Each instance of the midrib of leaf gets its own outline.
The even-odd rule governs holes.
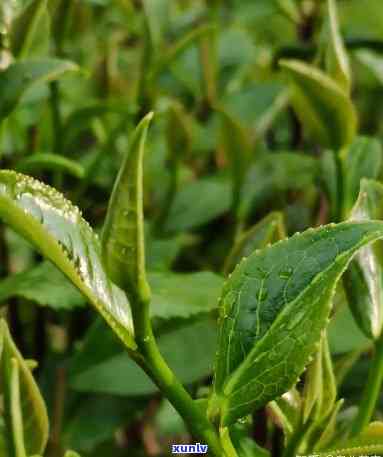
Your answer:
[[[80,211],[55,190],[32,178],[10,171],[2,170],[0,174],[0,214],[3,219],[32,243],[66,275],[95,307],[126,345],[131,348],[135,348],[129,305],[128,301],[122,291],[108,281],[101,265],[100,244],[98,238],[92,231],[89,225],[82,217]],[[58,225],[45,227],[43,210],[49,210],[62,218],[61,224],[68,224],[67,227]],[[38,204],[34,206],[34,211],[38,214],[33,214],[22,206],[20,197],[28,195]],[[71,235],[81,237],[76,240],[82,242],[86,252],[75,252]],[[60,233],[63,228],[68,246],[56,239]],[[48,202],[44,201],[43,196],[48,197],[53,204],[49,206]],[[32,189],[36,194],[40,191],[40,199],[32,194]],[[88,251],[90,242],[94,251]],[[64,231],[70,227],[71,233]],[[93,284],[89,278],[93,275]],[[30,192],[25,191],[30,186]],[[74,253],[73,259],[69,258]]]
[[[338,280],[345,270],[353,255],[361,247],[371,242],[383,237],[383,223],[379,221],[373,221],[368,225],[376,225],[376,230],[366,235],[356,244],[350,249],[337,256],[335,260],[327,268],[316,275],[313,279],[292,301],[285,305],[265,334],[257,342],[246,358],[243,360],[232,374],[226,381],[223,387],[222,391],[227,400],[231,395],[247,386],[255,380],[253,379],[246,384],[241,384],[239,389],[234,389],[241,378],[251,366],[264,357],[270,349],[268,344],[265,345],[265,341],[273,334],[278,335],[278,329],[284,321],[286,323],[286,317],[291,313],[291,309],[309,293],[312,285],[319,281],[334,268],[335,270],[335,278],[333,287],[324,293],[328,296],[322,301],[327,304],[326,314],[330,311],[331,305],[331,301]],[[273,246],[287,242],[289,240],[283,240],[274,244]],[[240,405],[235,405],[235,408],[228,408],[228,410],[237,409]],[[323,296],[317,296],[317,301],[322,300]],[[301,234],[296,234],[292,238],[299,236]],[[313,228],[307,232],[314,232]],[[254,398],[248,402],[254,402]],[[259,354],[255,359],[255,356],[258,352]],[[227,407],[224,404],[223,410]],[[313,305],[311,309],[316,309]],[[304,318],[308,318],[305,314]],[[299,320],[296,325],[299,325]]]

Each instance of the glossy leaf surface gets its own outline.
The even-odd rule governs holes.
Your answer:
[[[16,457],[22,454],[17,454],[17,449],[25,449],[27,455],[39,454],[43,452],[47,443],[49,426],[46,408],[42,397],[30,371],[18,350],[13,342],[6,323],[3,319],[0,323],[0,354],[2,381],[1,392],[4,396],[6,435],[9,454],[4,457]]]
[[[355,318],[356,323],[366,336],[373,339],[377,339],[381,333],[383,324],[383,310],[382,306],[383,294],[383,275],[381,263],[381,249],[377,246],[366,246],[359,251],[354,258],[344,276],[344,285],[350,308]],[[380,183],[370,180],[362,180],[359,197],[354,207],[351,212],[350,220],[360,221],[383,218],[383,187]]]
[[[354,223],[327,226],[309,230],[253,254],[239,264],[224,286],[220,302],[221,310],[218,352],[216,361],[215,386],[216,397],[221,409],[222,424],[229,424],[285,392],[294,385],[318,345],[322,330],[326,327],[331,306],[331,301],[337,281],[358,249],[383,236],[383,223],[377,222]]]
[[[357,118],[354,107],[347,93],[334,81],[324,73],[318,69],[310,65],[297,61],[292,60],[288,61],[281,61],[281,65],[289,75],[292,82],[292,100],[296,113],[300,120],[314,140],[325,146],[338,150],[352,142],[356,134]]]
[[[104,263],[112,281],[129,294],[134,294],[138,293],[146,295],[150,294],[145,272],[144,228],[143,211],[143,160],[145,144],[148,127],[153,115],[151,112],[143,119],[134,132],[126,155],[117,177],[109,203],[108,210],[103,229],[102,240],[102,252]]]
[[[0,72],[0,121],[7,117],[16,107],[20,101],[25,91],[35,83],[55,80],[65,73],[77,70],[78,66],[71,62],[58,59],[37,59],[35,60],[25,60],[11,64],[7,69]]]
[[[135,346],[132,335],[132,325],[129,304],[124,293],[109,281],[103,268],[101,260],[101,247],[98,239],[87,222],[83,219],[79,210],[54,189],[30,177],[10,171],[0,171],[0,218],[35,246],[44,256],[50,260],[62,271],[96,308],[114,330],[130,348]]]

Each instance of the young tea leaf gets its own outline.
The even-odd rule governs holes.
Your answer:
[[[0,392],[4,397],[4,405],[6,436],[10,452],[9,457],[38,454],[42,454],[47,444],[49,424],[45,405],[38,388],[28,367],[11,338],[6,322],[3,319],[0,323],[0,362],[2,383]]]
[[[6,70],[0,71],[0,121],[9,116],[19,103],[24,92],[35,83],[56,80],[66,72],[78,70],[78,66],[71,62],[58,59],[41,59],[37,60],[25,60],[11,64]]]
[[[344,286],[350,308],[355,318],[356,323],[362,331],[368,338],[377,339],[381,334],[383,323],[383,310],[382,306],[383,294],[383,274],[381,262],[381,249],[378,253],[379,246],[365,246],[355,256],[344,276]],[[383,186],[379,183],[375,181],[362,179],[361,184],[361,188],[358,200],[351,212],[350,220],[359,221],[367,221],[373,219],[382,219],[383,215]]]
[[[343,42],[339,29],[339,25],[336,8],[336,0],[328,0],[329,31],[329,41],[326,54],[326,68],[327,72],[343,89],[346,93],[350,93],[351,81],[351,72],[347,54]]]
[[[57,170],[80,179],[85,176],[85,172],[84,167],[73,160],[69,159],[58,154],[42,153],[37,153],[22,159],[17,163],[16,170],[21,172],[30,174],[34,172],[41,172],[45,170]]]
[[[134,295],[138,294],[145,300],[149,300],[150,290],[146,277],[144,243],[143,194],[143,160],[145,144],[148,128],[154,113],[149,113],[140,123],[134,132],[126,155],[117,177],[109,203],[108,210],[104,225],[102,239],[102,251],[104,263],[112,281],[128,293]]]
[[[218,351],[215,370],[215,395],[211,402],[212,415],[220,411],[222,424],[230,424],[285,392],[294,385],[318,346],[321,334],[327,323],[336,284],[354,254],[364,245],[383,237],[383,222],[347,222],[308,230],[253,254],[239,264],[224,286],[220,302],[221,310]]]
[[[4,170],[0,172],[0,218],[35,246],[45,257],[53,262],[73,283],[95,307],[129,348],[135,347],[132,332],[132,322],[129,304],[124,293],[110,282],[103,268],[101,258],[101,248],[98,237],[94,233],[88,223],[83,219],[79,210],[54,189],[30,177],[12,171]]]
[[[347,93],[337,83],[324,73],[313,66],[294,60],[284,60],[279,63],[287,72],[292,82],[292,101],[297,115],[311,136],[323,146],[338,150],[352,142],[356,134],[357,120],[355,109]]]

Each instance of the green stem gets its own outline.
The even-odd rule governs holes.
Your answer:
[[[223,427],[225,428],[220,428],[220,436],[222,445],[227,457],[238,457],[238,454],[232,443],[229,430],[227,427]]]
[[[161,391],[178,411],[188,425],[192,434],[200,439],[209,446],[209,455],[217,457],[222,457],[223,453],[218,435],[212,424],[208,420],[206,415],[200,407],[196,404],[171,370],[162,356],[158,348],[152,329],[149,312],[149,301],[135,300],[135,304],[132,307],[135,332],[135,337],[140,353],[145,361],[135,358],[136,361],[154,381]]]
[[[376,407],[380,392],[383,379],[383,338],[382,335],[376,343],[375,348],[375,354],[370,367],[367,383],[364,390],[358,413],[351,427],[351,434],[355,436],[361,432],[370,422]]]

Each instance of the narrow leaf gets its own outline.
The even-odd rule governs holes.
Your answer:
[[[135,347],[132,334],[132,324],[129,304],[124,293],[110,282],[102,266],[101,257],[101,247],[98,239],[87,222],[83,219],[79,210],[54,189],[30,177],[10,171],[4,170],[0,172],[0,217],[16,231],[35,246],[46,258],[50,260],[62,271],[96,308],[129,348]]]
[[[51,81],[57,79],[65,73],[70,71],[74,71],[78,69],[77,65],[68,61],[56,59],[44,59],[40,60],[26,60],[13,63],[5,70],[0,72],[0,121],[7,117],[18,105],[24,92],[34,84],[40,82]]]
[[[326,54],[326,69],[328,74],[343,88],[345,92],[349,93],[351,86],[351,72],[347,54],[342,38],[340,34],[336,6],[336,0],[328,0],[329,31],[329,41]]]
[[[12,447],[17,457],[25,455],[42,454],[46,446],[48,437],[48,418],[46,408],[41,395],[30,371],[28,367],[12,340],[6,323],[3,319],[0,323],[0,338],[2,342],[0,346],[1,372],[2,384],[0,392],[4,395],[5,417],[8,438],[14,437]],[[23,455],[23,446],[25,450]]]
[[[285,444],[301,422],[301,415],[302,401],[301,396],[297,389],[294,387],[285,393],[279,398],[269,403],[267,407],[271,414],[271,417],[276,424],[282,429],[285,437]]]
[[[287,72],[292,82],[292,100],[296,113],[300,120],[314,140],[325,146],[338,150],[352,142],[356,134],[357,118],[354,107],[347,93],[333,80],[317,68],[299,61],[291,60],[284,60],[279,63]]]
[[[308,230],[253,254],[239,264],[224,286],[220,302],[221,310],[218,352],[216,360],[215,387],[215,399],[212,404],[220,403],[222,423],[228,424],[264,405],[292,387],[318,346],[321,334],[327,324],[333,295],[337,281],[358,249],[383,236],[383,222],[349,222]]]
[[[382,305],[383,301],[383,273],[381,263],[381,249],[378,251],[379,246],[366,246],[359,251],[354,258],[344,276],[344,286],[350,308],[359,327],[366,336],[372,339],[377,339],[381,334],[383,323],[383,310]],[[380,183],[370,180],[362,180],[359,197],[351,213],[350,220],[359,221],[367,221],[373,219],[383,219],[383,187]]]
[[[13,55],[18,58],[24,58],[28,53],[35,38],[36,34],[40,33],[39,24],[47,10],[47,0],[34,0],[26,6],[16,19],[13,21],[11,31],[11,47]]]
[[[147,300],[151,292],[146,278],[144,244],[143,195],[143,160],[145,144],[148,128],[154,113],[149,113],[140,123],[133,134],[128,150],[116,180],[109,203],[108,210],[104,225],[102,239],[102,255],[109,275],[113,282],[132,295],[139,294],[142,299]]]

